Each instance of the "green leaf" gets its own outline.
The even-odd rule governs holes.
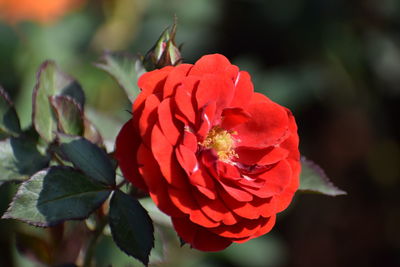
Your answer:
[[[3,139],[4,137],[13,136],[17,136],[21,131],[19,119],[14,107],[14,106],[5,90],[0,86],[0,139]]]
[[[14,138],[14,137],[1,141],[0,142],[0,182],[13,181],[20,181],[28,179],[31,175],[48,166],[50,159],[48,156],[43,155],[38,151],[35,140],[33,140],[25,135],[19,138]]]
[[[33,225],[42,227],[46,227],[55,225],[66,220],[79,219],[86,218],[107,199],[110,191],[98,184],[94,183],[83,174],[69,167],[53,166],[48,169],[40,171],[21,184],[9,208],[2,218],[18,219]]]
[[[115,79],[119,85],[126,93],[130,101],[133,102],[138,94],[139,90],[137,83],[138,77],[144,73],[145,71],[142,65],[141,60],[137,57],[133,57],[127,54],[105,52],[99,62],[94,64],[99,68],[105,71],[111,75]]]
[[[79,105],[82,110],[83,108],[85,100],[83,91],[80,85],[72,78],[66,74],[60,71],[53,61],[45,61],[40,67],[37,77],[37,82],[33,94],[33,125],[42,138],[49,142],[53,141],[55,138],[55,133],[57,130],[57,119],[52,109],[49,98],[56,95],[69,96],[75,100]]]
[[[54,96],[50,97],[50,101],[53,108],[57,117],[59,131],[60,131],[66,134],[75,135],[82,135],[84,130],[84,118],[83,112],[78,102],[73,99],[72,97],[59,95],[60,96]]]
[[[94,180],[103,184],[113,186],[115,185],[115,169],[111,161],[105,152],[100,148],[86,139],[81,137],[76,137],[60,134],[59,139],[62,156],[66,157],[69,161],[73,163],[75,167],[79,169]]]
[[[130,196],[119,191],[115,191],[110,202],[109,222],[113,238],[119,248],[127,254],[141,261],[143,264],[148,265],[150,252],[154,245],[154,235],[153,237],[154,230],[152,222],[146,210],[142,207],[138,201]]]
[[[313,192],[331,196],[346,195],[347,193],[333,185],[325,173],[318,165],[304,157],[301,158],[302,168],[300,178],[300,185],[299,190]]]

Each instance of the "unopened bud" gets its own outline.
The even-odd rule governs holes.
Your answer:
[[[154,46],[148,51],[144,58],[143,62],[145,67],[147,71],[149,71],[171,65],[175,66],[181,63],[182,59],[181,55],[180,50],[175,43],[176,27],[176,23],[175,22],[171,29],[167,28],[161,35]]]

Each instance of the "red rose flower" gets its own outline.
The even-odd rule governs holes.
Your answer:
[[[133,105],[133,118],[124,125],[116,140],[116,156],[124,176],[136,186],[149,193],[160,210],[171,216],[174,227],[181,238],[195,248],[204,251],[216,251],[224,249],[233,242],[241,243],[269,232],[275,223],[276,213],[283,211],[289,204],[299,185],[299,174],[300,170],[297,128],[294,118],[289,110],[273,102],[264,95],[254,92],[250,76],[233,65],[222,54],[206,55],[194,64],[182,64],[176,67],[170,66],[143,74],[137,83],[142,90]]]

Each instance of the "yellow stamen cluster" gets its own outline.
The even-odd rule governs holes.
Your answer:
[[[206,148],[215,150],[220,160],[225,161],[229,161],[233,157],[238,157],[234,150],[235,146],[235,141],[232,135],[236,134],[236,132],[229,131],[225,130],[218,126],[216,126],[211,129],[207,135],[206,139],[199,144]]]

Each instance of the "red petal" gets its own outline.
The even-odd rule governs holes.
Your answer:
[[[195,64],[191,70],[190,69],[189,75],[194,75],[201,76],[205,74],[225,73],[224,72],[225,70],[231,66],[231,64],[228,59],[224,56],[220,54],[214,54],[210,55],[206,55],[200,58]]]
[[[243,108],[247,107],[251,100],[254,90],[250,75],[246,72],[245,71],[241,71],[238,75],[235,82],[235,93],[231,103],[230,104],[231,107],[239,107]]]
[[[149,189],[149,191],[155,191],[159,188],[161,183],[164,182],[160,170],[158,163],[155,160],[150,150],[143,144],[141,144],[138,149],[136,157],[138,158],[139,171],[143,177]]]
[[[299,145],[299,138],[297,132],[297,126],[295,120],[293,116],[289,110],[287,110],[289,118],[289,128],[291,133],[289,137],[281,144],[281,147],[286,149],[290,152],[289,157],[297,161],[301,160],[300,159],[300,155],[298,147]]]
[[[266,221],[262,224],[260,228],[252,237],[253,238],[255,238],[265,234],[271,231],[274,225],[275,225],[276,219],[276,215],[275,215],[268,217]]]
[[[225,70],[218,72],[225,75],[232,80],[233,83],[235,84],[236,81],[239,76],[239,69],[238,67],[234,65],[231,65],[227,67],[224,69]]]
[[[170,197],[173,203],[178,209],[187,214],[189,214],[190,220],[195,223],[204,227],[215,227],[221,224],[211,219],[203,213],[194,198],[190,189],[176,189],[170,186],[168,189]]]
[[[227,208],[232,211],[239,216],[244,218],[251,219],[256,219],[261,216],[268,217],[276,213],[275,203],[273,200],[273,198],[263,199],[256,197],[255,196],[251,202],[240,202],[235,199],[226,193],[227,192],[220,191],[220,195]]]
[[[228,210],[220,200],[213,200],[205,197],[200,194],[194,194],[197,202],[204,213],[213,220],[218,222],[221,221],[225,224],[227,225],[231,225],[237,222],[236,218],[235,217],[230,210]]]
[[[198,143],[196,135],[195,135],[191,132],[187,130],[185,130],[183,134],[182,145],[186,146],[189,149],[193,152],[196,152],[198,147]]]
[[[139,118],[139,122],[138,126],[139,132],[141,136],[143,141],[146,145],[150,147],[151,135],[151,134],[153,127],[157,120],[157,108],[160,103],[158,99],[154,94],[148,96],[145,102],[144,108]],[[134,112],[133,117],[134,117],[138,116]]]
[[[243,178],[237,181],[237,183],[245,187],[253,189],[259,189],[263,187],[265,183],[265,181],[261,179],[256,178],[252,178],[248,176],[244,175],[243,174]]]
[[[252,194],[249,193],[241,189],[234,186],[229,185],[225,182],[220,180],[219,181],[225,191],[236,200],[242,202],[248,202],[252,200],[253,198]]]
[[[181,85],[177,87],[176,92],[174,97],[175,103],[179,110],[185,117],[190,122],[195,125],[196,116],[195,105],[196,105],[194,100],[193,93],[196,88],[197,88],[199,81],[197,77],[188,77],[183,80]]]
[[[250,165],[258,164],[259,165],[270,165],[287,158],[289,151],[285,149],[278,146],[276,147],[270,147],[259,149],[243,147],[238,147],[235,151],[239,157],[237,161],[243,164]]]
[[[189,64],[181,64],[177,66],[173,68],[173,69],[168,75],[167,79],[166,79],[163,91],[163,99],[172,96],[177,86],[182,83],[182,81],[187,75],[189,71],[193,65]]]
[[[172,102],[170,98],[167,98],[162,101],[158,106],[157,115],[158,113],[158,121],[162,131],[167,139],[170,143],[173,147],[177,143],[183,129],[183,125],[178,125],[178,122],[175,121],[173,117]]]
[[[193,151],[182,145],[179,145],[175,150],[177,159],[180,164],[185,171],[188,176],[192,175],[192,173],[197,172],[199,168],[199,165],[196,156]]]
[[[193,248],[204,251],[208,251],[213,252],[222,250],[229,246],[232,242],[229,240],[214,234],[210,232],[203,229],[200,229],[200,230],[196,232],[194,240],[195,241],[191,244]]]
[[[222,199],[222,200],[227,208],[232,211],[239,216],[245,218],[252,219],[256,219],[260,217],[259,213],[257,212],[258,210],[253,207],[248,203],[250,202],[240,202],[235,199],[227,193],[222,190],[219,192]]]
[[[217,75],[211,74],[205,74],[201,79],[197,89],[196,94],[197,105],[199,109],[203,107],[212,101],[216,101],[216,116],[220,116],[224,108],[228,106],[231,101],[233,97],[234,91],[233,82],[225,77]]]
[[[251,203],[250,202],[250,206],[254,209],[257,209],[258,211],[257,213],[261,216],[265,218],[275,215],[277,213],[276,208],[276,202],[274,197],[269,198],[265,199],[266,198],[261,198],[255,197]]]
[[[222,122],[221,124],[222,128],[229,130],[230,129],[249,120],[252,116],[241,108],[225,108],[222,113]]]
[[[174,206],[168,194],[168,185],[163,178],[158,165],[150,151],[142,144],[139,148],[137,155],[139,167],[139,172],[143,177],[149,189],[150,195],[153,200],[160,210],[171,216],[183,216],[183,213]]]
[[[216,199],[216,195],[214,191],[206,187],[198,186],[200,185],[195,185],[196,189],[202,194],[207,197],[211,199]]]
[[[206,136],[214,124],[214,117],[216,109],[216,102],[212,101],[202,108],[201,112],[201,116],[199,122],[199,126],[197,129],[196,133],[198,136],[200,140],[205,140]]]
[[[270,100],[262,94],[254,93],[252,100],[246,110],[246,111],[250,113],[252,118],[245,123],[239,125],[232,129],[238,132],[238,137],[240,140],[239,146],[262,148],[273,146],[282,142],[289,135],[288,124],[288,118],[286,110],[284,108]]]
[[[275,224],[276,218],[276,216],[271,216],[271,217],[264,221],[258,231],[251,236],[241,239],[232,239],[233,242],[238,243],[243,243],[251,239],[256,238],[267,233],[272,229]]]
[[[301,167],[300,162],[294,160],[288,159],[289,164],[291,165],[292,171],[292,176],[289,184],[282,193],[275,197],[277,205],[277,212],[280,212],[287,208],[287,207],[290,203],[291,202],[294,195],[299,186],[299,178]]]
[[[220,225],[220,222],[216,222],[208,217],[199,207],[196,209],[191,211],[191,212],[189,217],[191,221],[199,225],[207,228],[216,227]]]
[[[161,69],[148,72],[144,73],[138,80],[138,85],[142,92],[146,95],[154,94],[154,93],[162,91],[164,86],[167,75],[174,69],[172,66],[168,66]]]
[[[242,179],[241,174],[237,167],[225,162],[221,161],[217,161],[216,163],[218,174],[221,177],[226,178],[232,181],[234,181]]]
[[[265,180],[264,186],[258,190],[254,190],[249,188],[244,187],[245,190],[259,197],[264,198],[274,196],[279,194],[283,192],[288,185],[291,180],[292,176],[292,171],[290,166],[286,160],[282,160],[272,168],[267,171],[259,175],[256,177]]]
[[[146,93],[141,92],[137,97],[133,103],[132,106],[132,111],[134,115],[133,118],[134,124],[136,128],[138,128],[139,122],[139,120],[144,108],[146,99],[147,99],[148,95],[144,94]]]
[[[151,150],[154,156],[160,167],[162,173],[167,182],[171,185],[175,187],[180,188],[186,187],[187,182],[184,177],[186,177],[181,167],[175,156],[172,145],[168,141],[157,124],[153,128],[151,138]]]
[[[210,229],[213,232],[223,237],[230,238],[243,238],[251,236],[258,232],[260,228],[265,222],[268,219],[260,217],[260,218],[252,220],[248,220],[244,219],[233,225],[222,225],[218,227]]]
[[[231,241],[214,234],[203,228],[193,223],[189,220],[184,218],[171,218],[175,229],[178,234],[184,241],[188,243],[194,248],[204,251],[219,251],[224,249],[230,245]]]
[[[115,155],[124,177],[134,184],[137,187],[141,189],[146,192],[149,191],[147,187],[138,171],[138,167],[136,155],[138,149],[140,145],[141,141],[139,134],[134,129],[132,120],[128,120],[122,128],[119,133],[116,139],[116,148]]]
[[[217,195],[216,194],[215,184],[213,180],[213,179],[204,168],[200,166],[200,168],[195,172],[191,175],[189,176],[189,180],[192,185],[196,186],[198,190],[206,196],[211,199],[216,199]]]

